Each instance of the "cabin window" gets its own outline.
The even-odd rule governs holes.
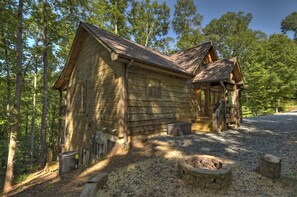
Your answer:
[[[161,80],[157,79],[149,79],[148,84],[148,97],[151,98],[161,98]]]

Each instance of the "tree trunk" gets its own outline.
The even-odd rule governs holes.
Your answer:
[[[277,157],[273,155],[267,154],[263,154],[265,155],[261,155],[258,167],[257,167],[256,171],[262,175],[272,179],[276,179],[280,178],[281,174],[281,158]]]
[[[276,114],[279,113],[279,100],[277,100],[275,106],[275,112]]]
[[[36,61],[35,70],[34,78],[33,91],[33,95],[32,102],[33,106],[32,113],[31,132],[30,151],[30,166],[31,170],[33,168],[34,158],[34,145],[35,129],[35,121],[36,105],[36,96],[37,80],[37,75],[38,71],[37,67],[37,63]]]
[[[6,39],[5,36],[4,30],[2,28],[2,32],[1,32],[3,40],[2,39],[4,48],[5,62],[6,76],[7,89],[6,106],[6,121],[7,119],[6,126],[6,130],[7,132],[10,131],[10,121],[9,123],[10,114],[11,96],[11,85],[10,68],[9,64],[8,49],[8,44]],[[4,131],[2,131],[3,138],[4,140]],[[3,13],[1,12],[0,12],[1,15]]]
[[[55,117],[56,111],[56,107],[55,104],[52,108],[52,109],[51,124],[50,122],[51,126],[51,141],[50,139],[51,143],[52,149],[53,151],[55,146],[54,142],[54,138],[55,134],[57,135],[57,132],[55,132],[55,119],[56,115]]]
[[[29,121],[29,114],[27,111],[26,115],[25,126],[25,134],[27,140],[28,135]],[[28,110],[28,105],[27,108]]]
[[[147,47],[149,43],[150,38],[155,25],[155,20],[152,24],[152,25],[149,29],[147,33],[145,43],[145,47]]]
[[[118,28],[117,24],[118,22],[116,17],[115,16],[114,27],[114,32],[117,36],[118,34]]]
[[[44,168],[46,164],[46,117],[47,113],[48,97],[48,59],[47,55],[48,49],[47,30],[47,9],[46,11],[47,4],[47,0],[43,0],[43,20],[44,24],[43,37],[43,65],[44,69],[43,80],[43,90],[44,88],[43,97],[42,115],[41,126],[40,145],[40,168]]]
[[[8,155],[6,173],[5,181],[4,185],[3,192],[6,193],[11,190],[13,181],[14,173],[14,163],[15,155],[16,151],[17,133],[19,129],[20,119],[20,111],[21,107],[20,102],[21,102],[22,80],[22,70],[23,48],[23,37],[22,39],[23,28],[22,24],[23,20],[23,0],[19,0],[18,5],[18,12],[17,37],[16,48],[17,48],[16,71],[16,89],[15,93],[14,110],[14,120],[13,124],[11,128]]]

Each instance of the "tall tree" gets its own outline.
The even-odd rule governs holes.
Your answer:
[[[172,23],[173,29],[174,31],[177,35],[178,40],[176,44],[178,48],[183,50],[199,44],[200,44],[203,39],[203,37],[201,31],[201,22],[203,18],[198,12],[197,14],[197,9],[195,5],[193,0],[177,0],[177,2],[174,7],[175,7],[174,17]]]
[[[37,61],[35,58],[35,70],[33,84],[33,88],[32,105],[32,112],[31,127],[31,131],[30,148],[30,166],[31,170],[33,168],[34,160],[34,147],[35,133],[35,129],[36,111],[36,98],[37,86],[37,82],[38,68]],[[36,45],[38,45],[38,43],[36,40]]]
[[[46,122],[48,103],[48,18],[48,14],[47,10],[48,4],[47,0],[43,0],[43,8],[42,12],[43,18],[43,33],[42,37],[43,41],[43,95],[42,114],[41,125],[40,146],[40,167],[42,168],[45,166],[46,162],[46,137],[47,127]]]
[[[16,46],[17,50],[16,67],[16,84],[15,97],[13,114],[14,118],[12,128],[11,126],[10,136],[9,149],[7,163],[5,182],[3,192],[5,193],[11,190],[14,174],[14,164],[16,149],[17,138],[17,134],[19,130],[20,122],[21,101],[22,83],[22,75],[23,53],[23,9],[24,5],[23,4],[23,0],[19,0],[18,3],[18,12],[17,19],[18,23],[17,28],[17,39]]]
[[[126,19],[126,10],[128,5],[128,1],[124,0],[105,0],[107,10],[106,8],[106,10],[107,12],[105,16],[106,16],[107,22],[105,26],[108,28],[106,29],[115,33],[113,34],[119,35],[123,37],[127,37],[128,29],[127,30]]]
[[[250,29],[248,27],[252,19],[252,14],[246,14],[241,11],[237,13],[232,12],[228,12],[222,16],[218,19],[213,19],[203,30],[204,33],[209,40],[213,41],[219,54],[222,58],[229,58],[233,56],[238,56],[243,59],[245,52],[254,46],[255,46],[260,38],[266,36],[262,32],[258,31],[253,31]]]
[[[170,9],[165,2],[159,4],[156,0],[152,2],[149,0],[143,0],[139,2],[134,0],[133,0],[131,5],[131,9],[128,15],[128,20],[131,26],[131,35],[137,43],[146,46],[153,47],[158,44],[156,43],[161,40],[165,37],[168,32],[169,28]]]
[[[297,11],[293,12],[284,19],[281,22],[281,29],[283,33],[286,33],[288,31],[293,31],[294,33],[294,39],[297,40],[297,12],[295,12]]]
[[[4,77],[6,74],[6,92],[2,95],[6,97],[6,113],[1,111],[2,114],[6,114],[5,122],[6,124],[6,132],[10,131],[10,125],[9,121],[11,104],[11,99],[12,85],[13,87],[11,74],[12,70],[12,66],[15,61],[14,57],[16,56],[14,48],[15,48],[16,39],[15,32],[16,27],[17,29],[17,24],[15,14],[15,8],[16,6],[14,1],[6,1],[0,4],[1,8],[0,11],[0,21],[4,22],[0,25],[0,54],[1,64],[0,62],[1,73]],[[12,17],[7,18],[8,15]]]
[[[117,35],[124,37],[128,37],[127,19],[126,15],[126,11],[128,7],[128,2],[130,1],[122,0],[101,0],[97,1],[92,1],[87,5],[83,6],[85,7],[87,12],[88,12],[87,21]]]

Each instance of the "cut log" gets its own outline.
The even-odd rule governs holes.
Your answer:
[[[259,165],[256,170],[259,173],[264,176],[272,179],[276,179],[280,178],[281,174],[281,158],[269,154],[265,154],[260,157]]]

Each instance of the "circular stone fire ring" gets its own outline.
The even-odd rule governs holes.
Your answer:
[[[231,167],[227,162],[220,158],[208,155],[194,155],[180,160],[178,164],[179,172],[180,177],[185,181],[190,184],[197,187],[209,189],[221,189],[229,186],[232,182],[232,176]]]

